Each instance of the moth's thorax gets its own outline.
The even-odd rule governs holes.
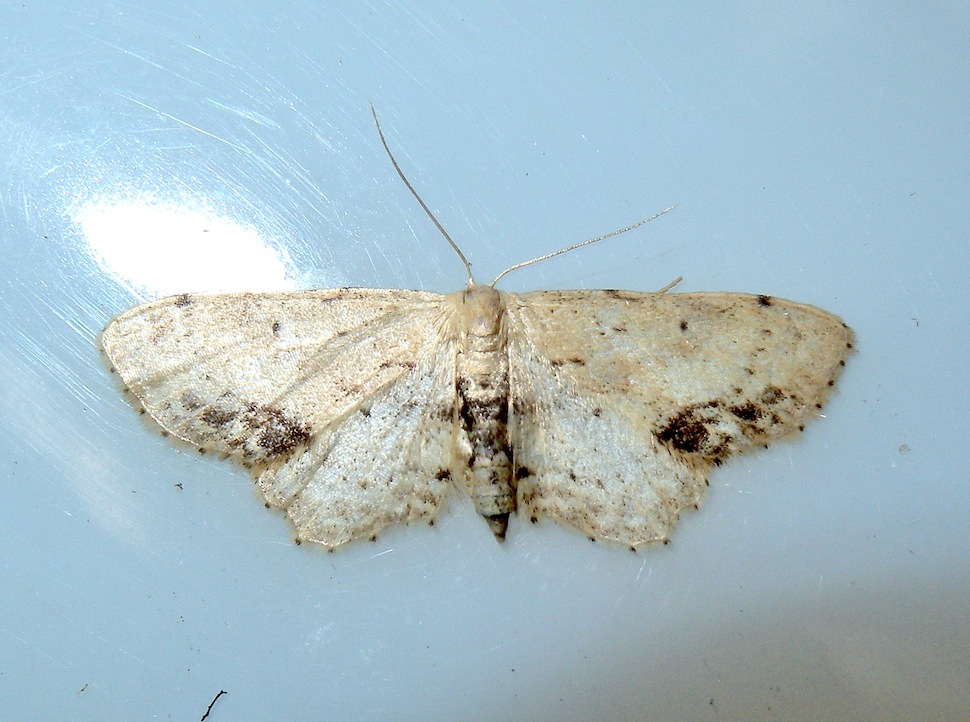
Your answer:
[[[472,285],[460,295],[461,333],[457,356],[456,381],[459,405],[458,466],[463,472],[466,489],[480,515],[485,517],[496,537],[503,540],[507,528],[509,514],[515,511],[516,504],[514,480],[512,476],[512,453],[508,441],[509,371],[504,297],[500,292],[489,286]]]

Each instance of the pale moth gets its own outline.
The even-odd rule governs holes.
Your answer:
[[[357,539],[374,539],[387,525],[418,520],[433,523],[454,486],[464,490],[499,541],[505,537],[510,515],[517,512],[533,522],[548,517],[573,527],[589,537],[633,547],[666,540],[681,511],[699,505],[710,470],[730,456],[794,434],[819,413],[852,348],[853,333],[838,317],[814,307],[763,295],[586,290],[504,293],[494,286],[509,271],[631,229],[647,221],[510,268],[486,286],[475,283],[467,260],[405,178],[377,127],[395,170],[463,261],[468,277],[467,289],[446,295],[419,291],[353,288],[275,293],[184,294],[137,306],[115,318],[102,332],[102,350],[144,412],[169,433],[205,451],[216,451],[250,468],[268,504],[286,510],[299,540],[335,547]]]

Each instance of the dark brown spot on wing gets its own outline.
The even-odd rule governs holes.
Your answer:
[[[379,368],[383,370],[389,368],[396,367],[411,370],[417,367],[414,361],[407,361],[389,360],[382,362]]]
[[[753,422],[759,418],[759,415],[763,413],[760,409],[751,402],[748,402],[743,404],[729,407],[729,411],[737,417],[745,421]]]
[[[614,289],[606,289],[602,292],[610,297],[617,300],[630,301],[638,301],[642,298],[642,294],[636,292]]]
[[[717,465],[731,454],[751,444],[767,445],[778,433],[778,427],[784,423],[780,414],[785,414],[786,407],[799,408],[803,402],[796,394],[787,394],[777,387],[768,386],[752,398],[730,403],[716,399],[683,407],[661,424],[655,434],[659,441],[680,452],[701,457]],[[793,425],[790,429],[801,428],[801,425]]]
[[[666,425],[657,432],[657,437],[663,442],[683,452],[691,454],[700,453],[708,444],[710,436],[707,427],[706,422],[698,412],[701,409],[713,407],[718,402],[710,402],[702,405],[692,405],[682,410],[667,421]]]
[[[181,404],[186,410],[191,412],[202,408],[203,403],[196,394],[190,391],[184,391],[180,399]]]
[[[279,456],[287,454],[299,447],[308,444],[311,438],[310,427],[286,415],[283,410],[269,406],[264,406],[257,409],[261,418],[260,431],[257,440],[258,445],[270,456]]]
[[[213,428],[220,428],[233,421],[238,415],[238,411],[227,408],[222,408],[211,406],[204,410],[200,416],[201,420]]]
[[[769,405],[771,405],[782,402],[786,397],[785,393],[779,388],[773,386],[769,386],[765,388],[760,397],[761,402]]]
[[[530,477],[534,476],[535,474],[534,470],[533,470],[528,467],[524,466],[520,466],[515,469],[515,474],[514,474],[516,481]]]

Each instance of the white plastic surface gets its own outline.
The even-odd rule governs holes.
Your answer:
[[[970,94],[970,17],[963,3],[733,3],[702,12],[668,4],[372,3],[169,2],[7,2],[0,7],[0,458],[0,708],[5,719],[200,719],[219,690],[208,720],[322,719],[900,720],[961,718],[970,706],[970,489],[963,435],[969,403]],[[684,274],[680,289],[760,292],[812,303],[842,315],[858,334],[858,350],[824,414],[799,441],[735,460],[715,472],[705,506],[683,518],[670,545],[637,554],[591,544],[569,530],[514,522],[502,547],[468,505],[457,505],[435,528],[410,527],[333,554],[293,544],[284,518],[263,508],[246,472],[173,445],[138,420],[97,356],[96,334],[113,315],[141,300],[180,291],[357,285],[451,291],[465,283],[461,265],[393,173],[374,132],[367,103],[374,103],[400,163],[485,281],[510,264],[626,225],[676,202],[678,209],[642,229],[505,278],[503,289],[606,287],[653,290]]]

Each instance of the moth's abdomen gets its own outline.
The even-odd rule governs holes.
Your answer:
[[[510,514],[516,509],[514,481],[511,472],[511,453],[508,436],[509,370],[503,299],[499,292],[489,286],[472,286],[461,294],[462,335],[457,358],[456,388],[459,404],[458,467],[465,469],[465,487],[477,510],[488,522],[492,531],[499,540],[504,540]]]

